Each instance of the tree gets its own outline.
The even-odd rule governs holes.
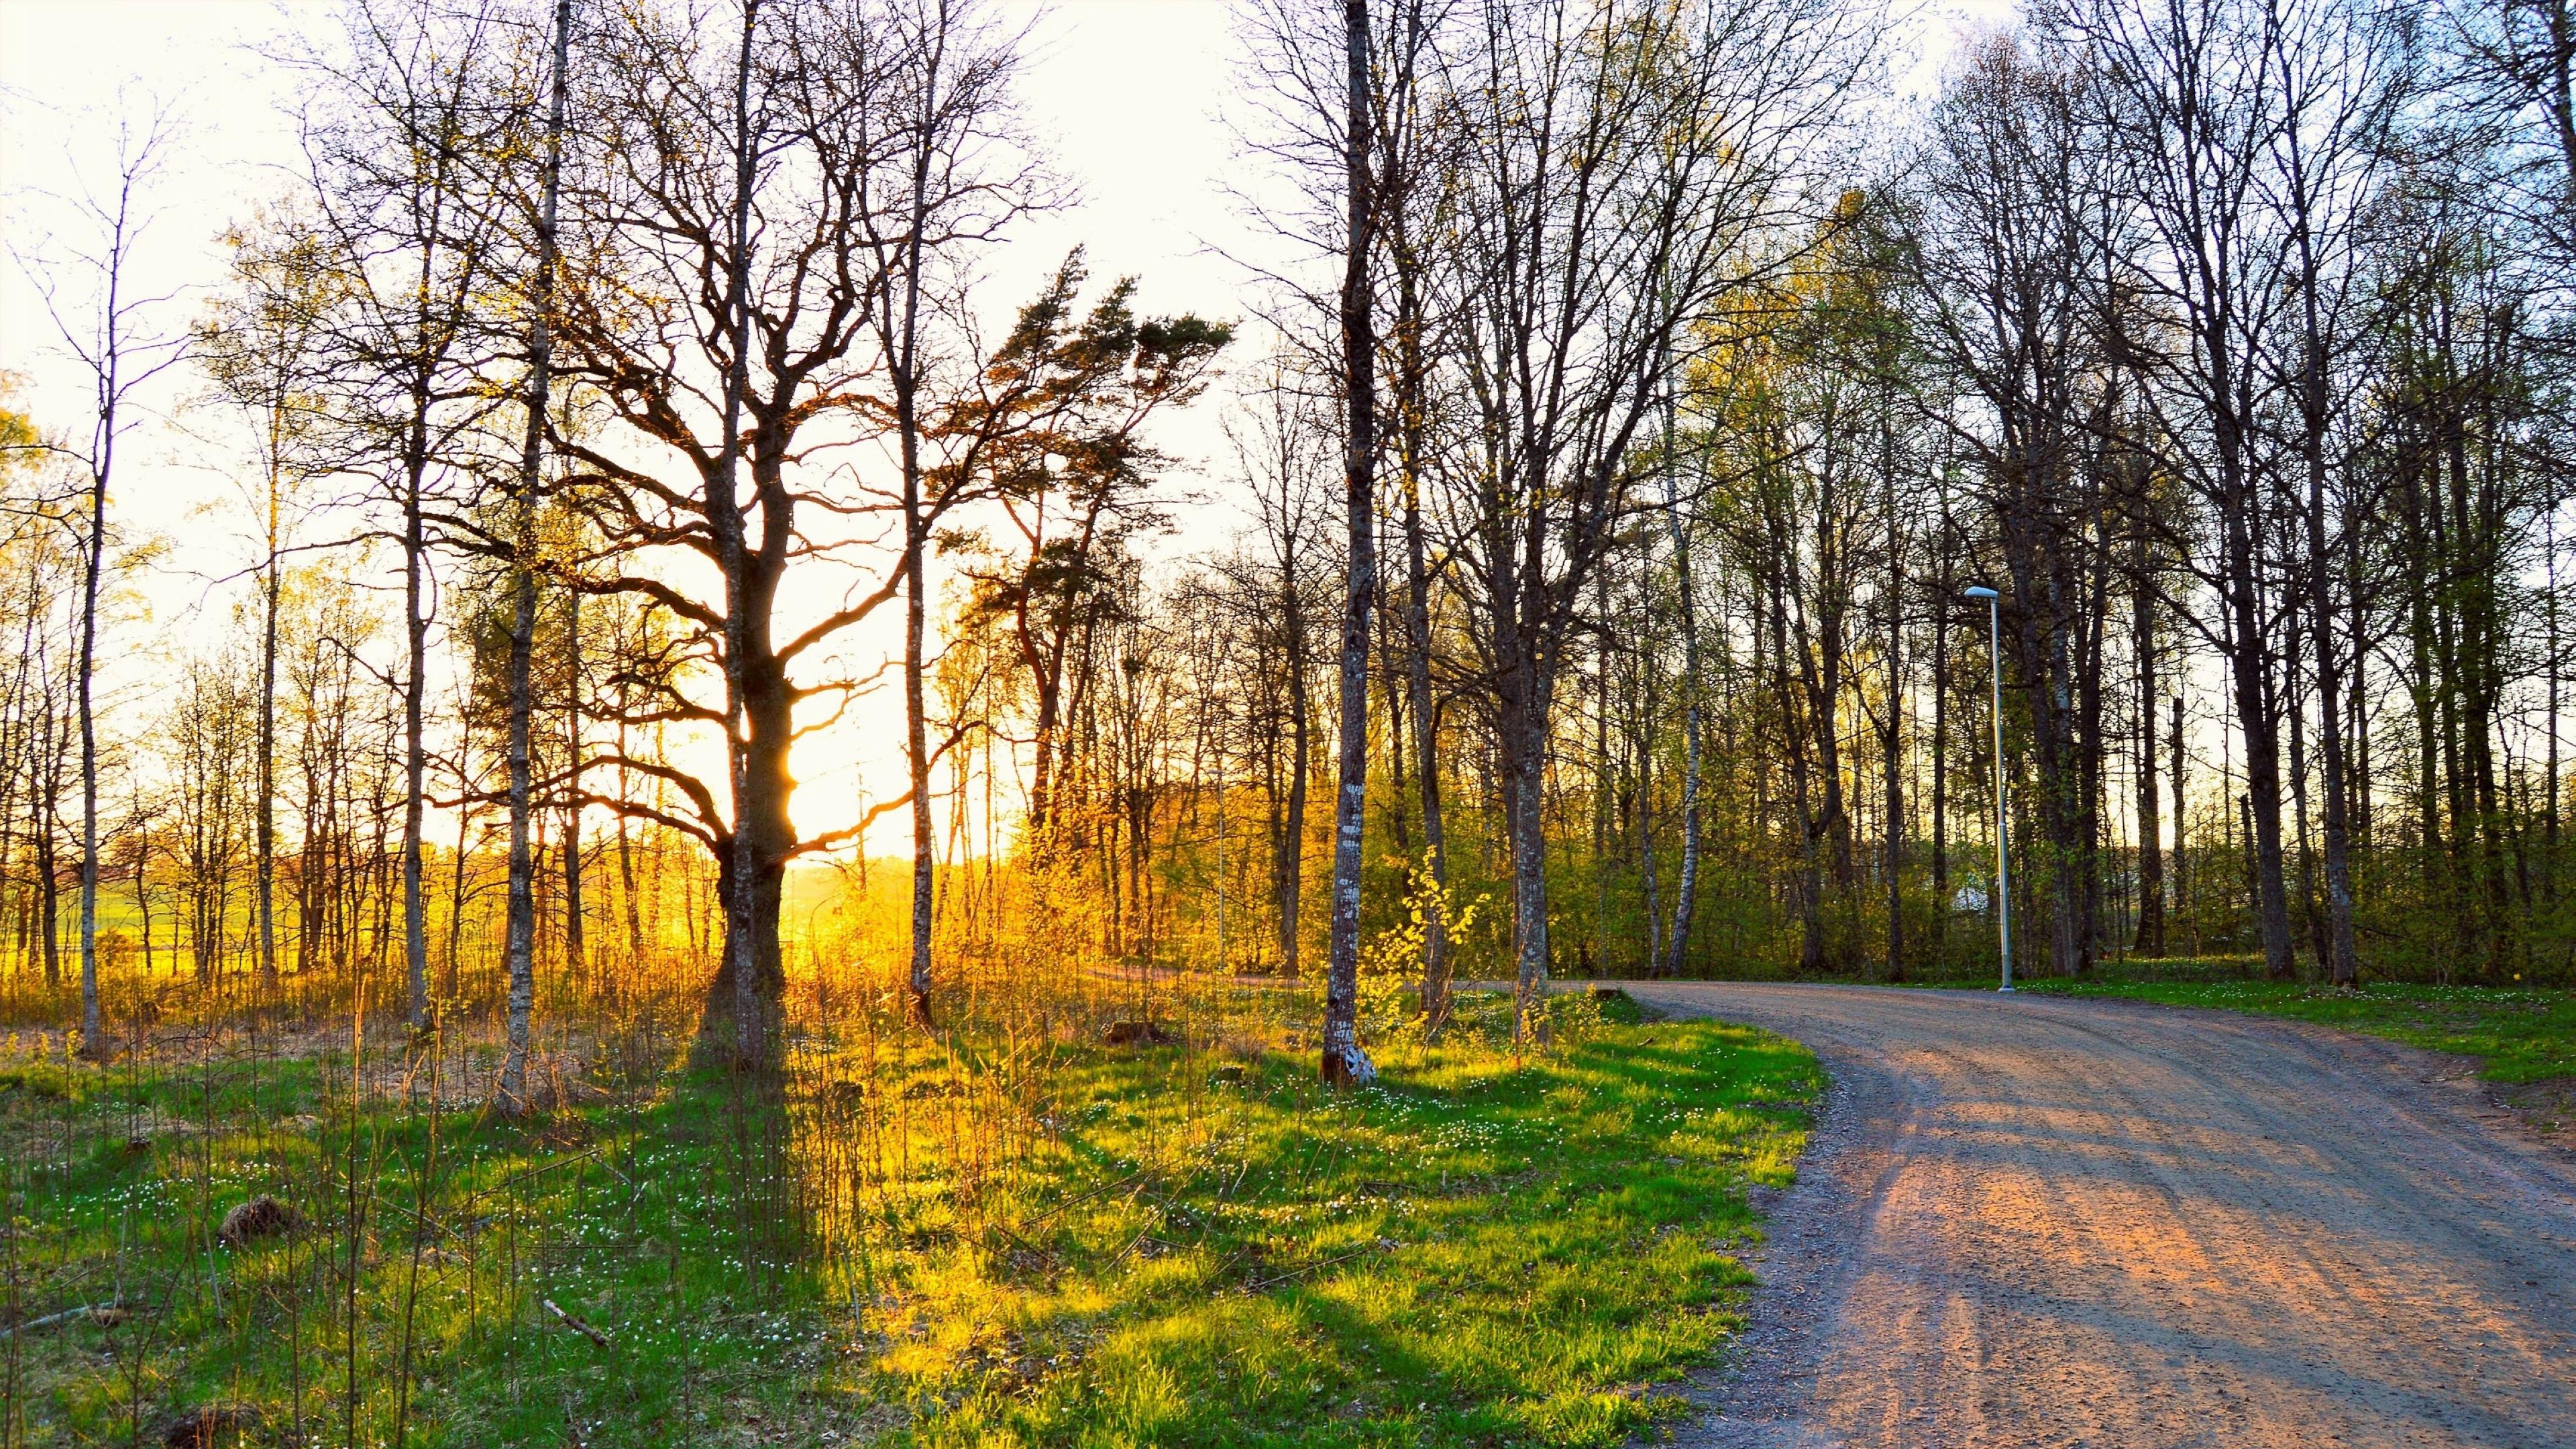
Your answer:
[[[482,7],[457,11],[401,0],[363,0],[345,9],[340,49],[291,53],[286,61],[315,81],[300,118],[315,229],[326,242],[344,295],[329,335],[324,377],[339,426],[364,435],[351,449],[394,461],[386,479],[404,562],[404,805],[400,864],[408,1022],[417,1034],[432,1025],[424,854],[429,758],[431,524],[442,473],[467,461],[460,455],[502,400],[476,373],[499,327],[485,301],[503,263],[502,212],[491,196],[517,107],[501,103],[508,90],[496,52],[494,16]]]
[[[1553,696],[1593,578],[1637,503],[1639,446],[1659,414],[1661,367],[1683,353],[1684,330],[1763,265],[1752,249],[1783,218],[1826,127],[1865,61],[1866,18],[1857,9],[1802,4],[1720,14],[1643,5],[1486,5],[1444,75],[1444,103],[1456,108],[1462,137],[1451,173],[1434,304],[1462,318],[1448,366],[1474,411],[1468,442],[1444,465],[1449,536],[1477,621],[1482,681],[1493,693],[1513,863],[1519,1030],[1534,1029],[1549,964],[1543,804]]]
[[[886,6],[877,26],[851,31],[854,41],[893,61],[878,135],[884,178],[871,207],[857,215],[877,277],[869,307],[884,376],[883,425],[892,433],[903,535],[905,744],[913,851],[909,985],[916,1018],[930,1023],[936,841],[932,817],[927,678],[928,557],[939,521],[973,494],[998,427],[1014,425],[1026,395],[1007,400],[977,394],[988,374],[948,375],[977,363],[962,285],[975,256],[1021,217],[1051,203],[1050,187],[1017,127],[1011,91],[1017,69],[1016,35],[1000,34],[975,6],[944,0],[909,0]],[[925,458],[925,433],[941,412],[938,428],[941,459]]]
[[[1311,380],[1275,367],[1228,428],[1238,476],[1254,497],[1259,554],[1247,551],[1217,565],[1237,626],[1251,643],[1251,724],[1259,732],[1262,775],[1269,804],[1273,914],[1280,973],[1292,979],[1300,974],[1309,777],[1314,768],[1312,681],[1320,587],[1332,574],[1330,550],[1317,534],[1323,522],[1320,480],[1328,465],[1330,428]]]
[[[2296,400],[2297,447],[2304,488],[2293,501],[2305,548],[2301,601],[2319,702],[2327,918],[2316,951],[2331,980],[2348,987],[2359,979],[2352,871],[2352,785],[2343,702],[2346,673],[2360,664],[2357,652],[2348,660],[2340,617],[2360,607],[2358,597],[2336,598],[2335,576],[2347,553],[2330,533],[2333,431],[2357,379],[2343,363],[2367,314],[2366,271],[2356,255],[2380,190],[2378,174],[2391,151],[2389,132],[2410,98],[2412,78],[2396,34],[2397,14],[2362,0],[2275,1],[2275,70],[2281,78],[2283,120],[2266,147],[2272,174],[2268,196],[2290,246],[2288,283],[2298,308],[2269,347],[2282,389]]]
[[[2092,863],[2098,838],[2092,722],[2100,718],[2098,652],[2090,646],[2103,501],[2090,445],[2124,360],[2108,350],[2118,338],[2100,324],[2109,301],[2101,277],[2124,260],[2123,215],[2111,205],[2093,79],[2065,56],[2031,55],[2018,37],[1989,40],[1952,81],[1935,112],[1915,190],[1911,257],[1917,325],[1936,362],[1974,404],[1952,422],[1955,439],[1978,462],[1995,527],[1994,561],[2004,574],[2006,615],[2036,760],[2052,967],[2071,973],[2089,966],[2097,933]]]
[[[544,157],[534,220],[534,254],[525,281],[527,360],[522,406],[525,416],[520,458],[505,502],[510,599],[506,742],[508,779],[507,1048],[497,1086],[497,1105],[505,1116],[520,1116],[533,1110],[526,1083],[534,1005],[534,945],[536,918],[530,832],[533,817],[531,743],[534,707],[531,674],[535,632],[539,502],[544,487],[545,439],[554,386],[555,311],[560,250],[558,230],[564,163],[572,0],[557,0],[553,11],[550,80],[539,153]]]
[[[860,682],[845,672],[802,681],[792,671],[904,591],[906,548],[818,618],[781,620],[781,585],[791,561],[855,558],[870,540],[847,530],[875,501],[804,465],[814,449],[844,444],[876,424],[881,240],[900,231],[868,221],[909,195],[887,137],[916,112],[906,77],[926,61],[875,5],[814,3],[747,6],[734,44],[720,49],[685,17],[650,7],[621,11],[599,34],[589,96],[599,130],[568,193],[578,263],[564,276],[559,335],[568,380],[599,409],[603,432],[555,439],[574,467],[567,484],[616,569],[583,576],[585,594],[635,594],[691,632],[688,650],[724,680],[723,702],[707,704],[680,674],[640,695],[630,722],[701,726],[731,740],[727,810],[704,780],[671,763],[617,754],[599,761],[662,780],[682,796],[685,814],[620,802],[706,844],[717,857],[729,944],[707,998],[708,1030],[727,1022],[736,1062],[759,1068],[771,1060],[779,988],[778,893],[789,860],[857,836],[854,828],[803,837],[791,822],[788,756],[805,702],[847,699]],[[699,591],[681,558],[712,571],[715,588]]]
[[[2271,263],[2281,238],[2268,229],[2261,190],[2265,143],[2280,122],[2272,26],[2257,0],[2194,0],[2139,13],[2101,4],[2066,13],[2064,31],[2103,59],[2104,111],[2123,171],[2119,185],[2133,199],[2153,244],[2133,271],[2151,308],[2170,317],[2174,343],[2157,349],[2154,401],[2158,434],[2172,441],[2162,462],[2191,487],[2216,534],[2218,555],[2203,572],[2217,595],[2219,618],[2204,626],[2227,653],[2237,723],[2244,738],[2259,930],[2269,972],[2279,978],[2292,974],[2292,943],[2282,863],[2281,765],[2270,618],[2257,560],[2262,477],[2273,462],[2260,419],[2270,388],[2261,364],[2264,339],[2287,301],[2283,272]]]
[[[324,350],[318,345],[338,302],[339,278],[318,236],[291,216],[279,215],[227,233],[232,255],[227,289],[197,329],[194,351],[220,397],[243,413],[255,437],[260,480],[251,497],[260,527],[260,559],[255,567],[261,605],[257,723],[253,882],[258,975],[263,988],[275,988],[279,970],[275,920],[278,660],[282,571],[292,550],[291,533],[313,481],[333,468],[331,425],[317,368]]]
[[[157,316],[167,298],[135,294],[131,286],[134,258],[155,216],[150,207],[149,190],[176,143],[175,116],[156,104],[138,118],[120,112],[113,124],[111,174],[106,185],[69,200],[87,235],[30,267],[56,330],[92,385],[96,411],[87,441],[63,449],[83,473],[81,531],[82,563],[74,676],[83,815],[79,869],[82,1029],[85,1051],[104,1051],[98,990],[97,928],[99,751],[95,683],[102,586],[108,559],[110,489],[118,444],[134,424],[136,394],[185,353],[185,334],[161,328]],[[86,296],[76,304],[63,295],[67,277],[75,277]]]
[[[1377,227],[1372,178],[1374,89],[1371,83],[1372,50],[1367,0],[1344,0],[1346,61],[1344,129],[1348,215],[1341,303],[1346,563],[1338,690],[1339,710],[1332,904],[1320,1071],[1327,1082],[1344,1086],[1374,1081],[1375,1070],[1356,1038],[1358,940],[1368,761],[1367,667],[1370,619],[1377,588],[1374,470],[1377,452],[1377,352],[1371,270]]]

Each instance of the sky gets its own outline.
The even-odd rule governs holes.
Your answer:
[[[223,267],[222,228],[291,183],[295,152],[278,71],[258,51],[294,27],[331,25],[334,7],[322,0],[0,0],[0,224],[13,255],[0,259],[0,368],[20,376],[16,406],[57,428],[79,421],[89,405],[84,374],[66,358],[28,269],[79,235],[77,197],[113,174],[109,118],[159,100],[178,116],[180,139],[151,193],[155,219],[137,254],[142,290],[172,298],[160,315],[183,327]],[[1076,206],[1034,222],[990,262],[985,290],[998,314],[1031,293],[1073,245],[1088,246],[1095,280],[1135,273],[1146,309],[1236,318],[1247,232],[1220,182],[1235,164],[1233,136],[1218,120],[1231,70],[1230,19],[1224,0],[1072,0],[1049,7],[1009,0],[1000,9],[1030,29],[1023,104],[1079,192]],[[172,372],[141,399],[150,416],[125,447],[112,507],[128,528],[157,537],[160,552],[102,649],[104,681],[130,721],[158,713],[148,698],[184,650],[207,647],[244,591],[241,573],[260,553],[236,477],[249,477],[242,445],[215,410],[191,405],[192,375]],[[799,825],[826,830],[856,813],[862,789],[878,800],[902,790],[891,694],[861,704],[848,728],[800,753]],[[1165,430],[1162,443],[1185,463],[1176,482],[1211,494],[1198,465],[1217,455],[1216,398]],[[1183,513],[1170,551],[1208,546],[1230,527],[1222,499]],[[896,849],[900,815],[885,818],[871,849]]]
[[[335,23],[329,0],[0,0],[0,300],[0,368],[19,378],[17,406],[54,428],[79,421],[88,407],[83,375],[65,356],[30,275],[79,233],[78,196],[113,174],[114,119],[160,103],[176,118],[176,141],[150,195],[154,219],[138,250],[137,279],[169,326],[184,327],[223,268],[222,230],[290,183],[296,155],[281,73],[259,51],[295,29]],[[1087,247],[1095,279],[1137,274],[1143,309],[1241,319],[1249,282],[1242,259],[1276,260],[1280,246],[1246,221],[1237,196],[1259,173],[1239,152],[1227,109],[1241,79],[1229,0],[997,0],[1002,11],[1030,28],[1021,98],[1080,197],[1074,206],[1030,224],[990,262],[984,293],[998,321],[1077,243]],[[198,383],[182,368],[162,377],[140,400],[148,416],[123,453],[112,507],[128,527],[160,548],[105,635],[101,681],[130,722],[159,714],[150,699],[184,650],[205,647],[224,626],[257,550],[239,479],[251,477],[245,452],[217,411],[190,404]],[[846,727],[800,751],[799,827],[817,832],[902,789],[892,693],[858,705]],[[1172,486],[1206,498],[1179,508],[1166,558],[1216,547],[1240,517],[1222,484],[1222,388],[1158,436],[1180,464]],[[2004,14],[2002,0],[1966,0],[1917,12],[1903,27],[1900,93],[1927,90],[1956,34]],[[900,849],[901,815],[887,816],[870,842],[872,854]]]

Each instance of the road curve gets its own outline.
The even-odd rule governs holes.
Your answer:
[[[1776,1198],[1753,1313],[1731,1365],[1697,1387],[1702,1410],[1678,1437],[1687,1446],[1795,1446],[2576,1446],[2576,1171],[2487,1107],[2456,1061],[2298,1023],[2102,1000],[1816,985],[1629,983],[1638,1000],[1666,1011],[1756,1023],[1810,1045],[1834,1078],[1798,1187]]]

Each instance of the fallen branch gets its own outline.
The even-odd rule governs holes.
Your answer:
[[[379,1198],[381,1205],[392,1208],[432,1234],[442,1237],[454,1237],[456,1232],[433,1215],[417,1212],[390,1198]]]
[[[16,1334],[44,1328],[60,1323],[119,1308],[122,1304],[112,1302],[100,1304],[81,1305],[23,1323],[7,1329],[0,1329],[0,1340],[8,1339]]]
[[[1246,1291],[1255,1292],[1292,1280],[1312,1271],[1345,1261],[1379,1249],[1377,1245],[1372,1244],[1328,1259],[1294,1268],[1274,1276],[1246,1284]]]
[[[1113,1258],[1107,1267],[1114,1269],[1134,1250],[1143,1242],[1148,1240],[1150,1227],[1140,1230]],[[1154,1239],[1159,1245],[1162,1240]]]
[[[566,1326],[588,1338],[600,1348],[605,1349],[612,1347],[612,1340],[601,1331],[562,1309],[551,1298],[541,1299],[541,1304]]]
[[[578,1163],[599,1154],[607,1144],[598,1144],[578,1154],[527,1168],[511,1174],[484,1191],[496,1193],[523,1180]]]
[[[1097,1186],[1069,1200],[1060,1203],[1019,1224],[1022,1229],[1030,1228],[1044,1222],[1058,1213],[1133,1182],[1144,1176],[1144,1170],[1140,1169],[1124,1178]]]

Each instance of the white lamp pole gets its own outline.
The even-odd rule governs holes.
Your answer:
[[[2004,761],[2000,653],[1999,593],[1990,587],[1972,586],[1963,591],[1967,597],[1986,600],[1990,613],[1990,659],[1992,675],[1997,870],[1993,895],[1999,930],[2001,962],[2001,992],[2013,992],[2009,878],[2007,792]]]

